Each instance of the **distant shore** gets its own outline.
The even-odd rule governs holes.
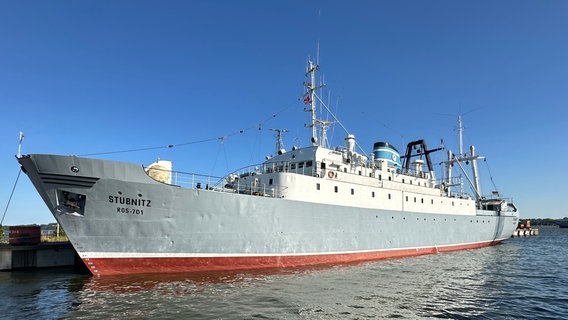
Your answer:
[[[568,224],[568,217],[565,217],[561,219],[541,218],[531,218],[521,219],[521,221],[524,221],[529,220],[532,226],[559,226],[563,224],[564,225]]]

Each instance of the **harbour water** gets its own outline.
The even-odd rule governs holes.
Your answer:
[[[481,249],[356,264],[254,272],[96,277],[71,269],[0,272],[0,318],[5,319],[244,319],[369,319],[395,318],[412,319],[437,318],[460,319],[568,319],[568,230],[554,227],[540,227],[539,237],[512,238],[499,245]]]

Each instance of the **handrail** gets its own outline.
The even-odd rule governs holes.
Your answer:
[[[157,181],[171,185],[178,186],[190,189],[203,189],[224,192],[255,195],[260,196],[280,198],[284,191],[287,187],[268,186],[264,184],[260,185],[253,185],[240,182],[238,178],[242,178],[246,176],[251,176],[262,173],[258,166],[254,165],[242,168],[224,177],[212,176],[193,173],[161,169],[157,168],[152,168],[152,170],[158,170],[164,172],[170,177],[169,181],[161,181],[151,176],[145,167],[145,171],[147,175]]]

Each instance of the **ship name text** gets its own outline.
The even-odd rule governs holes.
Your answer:
[[[135,206],[144,207],[151,207],[151,200],[147,199],[140,199],[132,198],[117,196],[109,196],[108,201],[109,199],[109,203],[113,203],[123,205]]]

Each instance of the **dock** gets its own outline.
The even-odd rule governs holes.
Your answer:
[[[64,266],[74,266],[78,263],[82,263],[78,258],[76,253],[70,242],[43,242],[36,244],[27,244],[23,245],[7,244],[6,243],[0,244],[0,270],[12,270],[34,268],[61,267]]]
[[[538,236],[539,232],[539,230],[537,229],[527,229],[525,228],[521,229],[519,228],[515,230],[512,236],[513,237],[517,237],[534,236]]]
[[[519,221],[517,228],[514,232],[512,236],[513,237],[537,236],[538,236],[539,231],[540,230],[531,228],[531,222],[530,220],[527,220],[523,221]]]

